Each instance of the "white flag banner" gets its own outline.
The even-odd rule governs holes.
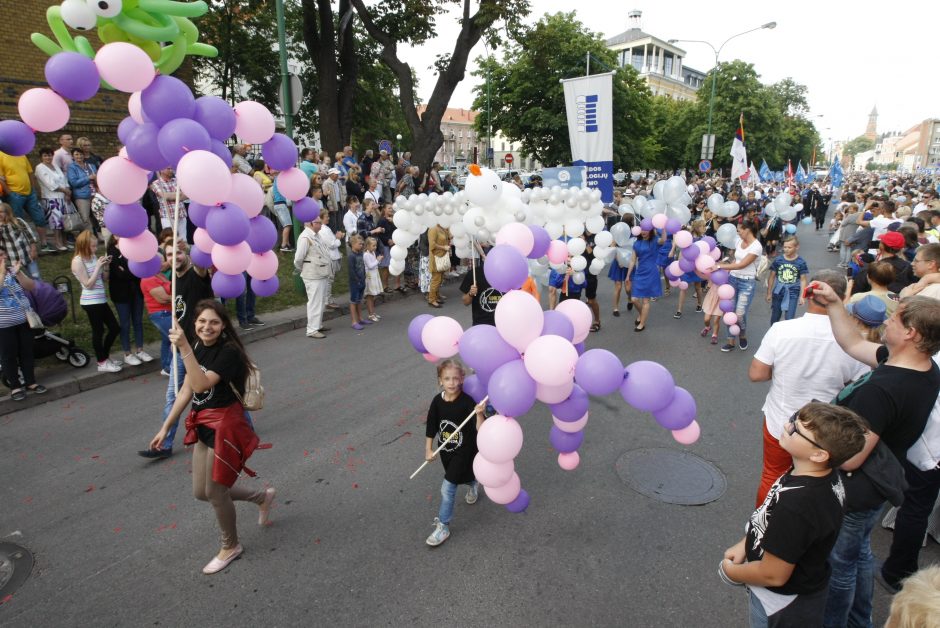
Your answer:
[[[573,165],[587,167],[587,187],[600,189],[602,202],[613,201],[613,140],[612,73],[604,73],[579,78],[562,80],[566,104],[568,127]]]
[[[738,129],[735,136],[730,153],[732,159],[731,178],[736,179],[746,175],[748,171],[746,148],[744,144],[743,121],[742,115],[742,124]]]

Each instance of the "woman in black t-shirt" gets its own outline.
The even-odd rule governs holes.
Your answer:
[[[195,344],[191,347],[183,330],[175,323],[168,336],[180,350],[186,373],[182,387],[162,428],[150,443],[151,450],[158,448],[188,405],[192,406],[186,421],[185,445],[194,445],[192,471],[194,496],[213,505],[222,534],[222,550],[203,568],[203,573],[212,574],[223,570],[244,551],[238,541],[234,501],[250,501],[260,506],[259,525],[266,525],[271,504],[275,496],[275,488],[250,488],[234,485],[242,470],[251,475],[255,475],[244,465],[260,441],[247,421],[242,403],[248,370],[252,365],[224,307],[215,300],[205,299],[196,304],[194,310]]]

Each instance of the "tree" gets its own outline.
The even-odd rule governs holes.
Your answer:
[[[693,101],[675,99],[660,95],[651,98],[651,124],[652,134],[650,138],[648,158],[644,166],[660,170],[671,170],[678,167],[686,168],[693,165],[699,154],[690,157],[686,151],[688,139],[692,134],[695,105]]]
[[[868,151],[875,148],[875,141],[863,135],[855,138],[846,143],[843,148],[843,154],[855,157],[854,156],[859,153]]]
[[[805,116],[809,111],[806,86],[796,83],[793,79],[788,77],[769,86],[769,91],[778,99],[778,105],[784,114],[795,117]]]
[[[574,13],[546,15],[531,29],[520,35],[515,44],[506,50],[501,61],[491,58],[477,59],[478,70],[472,74],[488,80],[492,127],[499,130],[510,140],[520,142],[523,153],[532,155],[545,164],[570,163],[571,159],[564,94],[560,80],[583,75],[586,55],[590,53],[603,67],[617,68],[615,54],[608,50],[600,36],[589,31],[576,19]],[[614,161],[621,168],[639,167],[652,148],[648,143],[651,125],[651,97],[648,87],[631,66],[616,69],[613,79],[613,107]],[[487,82],[475,87],[474,110],[487,110]],[[485,135],[489,121],[482,115],[476,119],[477,131]]]

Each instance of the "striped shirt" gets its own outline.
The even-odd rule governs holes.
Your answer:
[[[103,278],[100,273],[92,288],[85,288],[83,285],[80,301],[80,305],[87,305],[98,304],[107,302]],[[94,257],[90,261],[83,259],[81,260],[85,267],[86,272],[89,278],[94,274],[97,261]]]
[[[0,328],[9,328],[26,322],[26,311],[23,304],[28,302],[24,291],[22,287],[16,280],[11,271],[8,271],[4,277],[0,291]]]

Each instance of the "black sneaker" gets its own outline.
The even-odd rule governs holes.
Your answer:
[[[739,347],[742,351],[747,350],[748,346],[748,341],[746,337],[741,336],[740,338],[739,336]]]
[[[260,320],[256,317],[251,317],[253,318],[248,319],[248,323],[253,326],[263,326],[266,324]]]
[[[732,351],[735,346],[734,344],[729,342],[722,346],[720,350],[723,352],[728,352]]]
[[[895,594],[901,590],[900,584],[894,583],[886,578],[883,573],[882,568],[876,564],[874,571],[874,575],[877,582],[890,593]]]
[[[673,318],[676,319],[680,319],[682,315],[682,311],[678,311],[674,314]]]
[[[137,452],[139,456],[150,459],[165,459],[171,457],[173,452],[172,449],[148,449],[146,450],[141,450]]]
[[[699,313],[703,312],[703,309],[701,305],[696,305],[695,313]]]
[[[255,328],[254,327],[253,325],[247,322],[240,322],[239,324],[239,328],[243,331],[249,331]]]

